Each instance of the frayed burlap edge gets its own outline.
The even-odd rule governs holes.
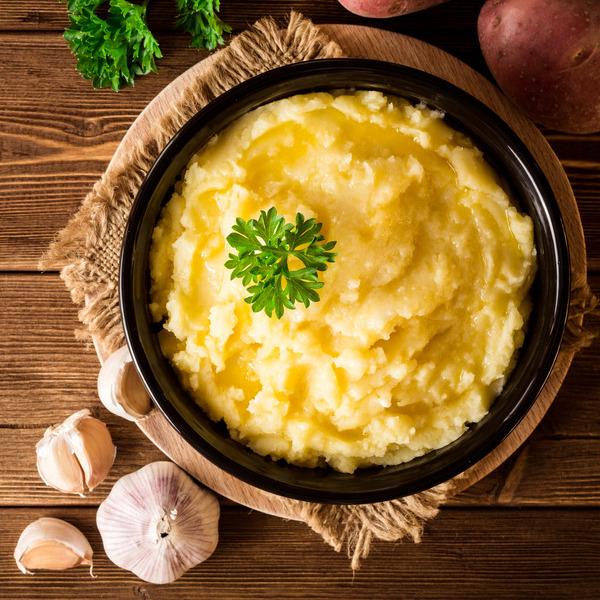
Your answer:
[[[288,23],[282,28],[271,18],[260,20],[250,29],[234,38],[229,46],[217,54],[213,63],[201,78],[194,80],[182,93],[180,98],[154,127],[150,141],[141,141],[130,151],[128,159],[111,165],[83,201],[79,211],[59,234],[40,263],[40,269],[46,269],[62,263],[61,275],[74,301],[80,307],[79,318],[87,328],[78,335],[82,338],[94,338],[106,352],[112,352],[124,343],[117,288],[120,245],[131,204],[148,170],[174,133],[205,104],[231,87],[255,75],[283,65],[307,60],[342,56],[341,49],[298,13],[292,13]],[[394,541],[406,539],[419,543],[425,523],[437,515],[440,506],[452,494],[453,482],[448,482],[414,495],[382,503],[353,506],[322,505],[288,500],[290,506],[299,504],[303,520],[338,552],[346,545],[352,569],[357,569],[361,558],[367,557],[372,540]],[[585,281],[575,283],[565,342],[573,352],[589,345],[595,334],[582,326],[583,316],[595,310],[598,302]]]
[[[592,292],[584,276],[578,276],[573,278],[571,285],[571,290],[569,308],[569,312],[562,344],[561,349],[571,353],[576,353],[584,348],[589,346],[592,342],[600,333],[598,325],[589,324],[589,317],[600,318],[599,300]]]
[[[329,505],[306,503],[300,505],[300,517],[330,545],[338,552],[346,545],[347,552],[353,571],[360,567],[360,558],[367,558],[373,540],[394,541],[409,539],[416,543],[420,542],[425,523],[438,515],[440,505],[450,496],[455,483],[447,482],[428,490],[409,496],[389,501],[371,504],[348,506]]]

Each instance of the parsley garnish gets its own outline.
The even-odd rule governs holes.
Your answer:
[[[133,85],[134,76],[156,71],[155,59],[162,56],[158,43],[148,28],[146,22],[146,4],[136,5],[124,0],[111,0],[106,20],[99,18],[94,11],[107,0],[68,0],[70,27],[64,32],[64,38],[69,42],[71,50],[77,57],[77,69],[85,79],[91,79],[95,88],[111,87],[115,92],[127,85]]]
[[[212,50],[218,46],[224,44],[222,33],[231,31],[231,28],[220,20],[216,13],[220,7],[220,0],[175,0],[179,13],[175,25],[182,28],[192,36],[190,46],[197,49],[204,48],[208,50]]]
[[[149,0],[137,4],[126,0],[66,0],[69,13],[70,25],[63,37],[69,42],[71,50],[77,57],[77,70],[97,88],[110,87],[116,92],[126,85],[134,85],[134,76],[156,72],[155,59],[162,57],[158,43],[147,25],[146,12]],[[231,31],[217,16],[215,11],[219,9],[219,0],[175,0],[178,11],[176,25],[192,35],[191,47],[211,50],[224,41],[221,33]],[[96,9],[109,2],[107,19],[99,17]]]
[[[281,319],[285,308],[294,309],[297,301],[302,302],[306,307],[320,299],[316,290],[321,288],[324,284],[318,280],[318,271],[325,271],[328,267],[327,263],[333,263],[337,254],[330,251],[337,245],[335,241],[325,242],[325,237],[319,233],[323,225],[313,218],[306,220],[302,213],[297,213],[295,225],[286,222],[273,206],[268,212],[262,211],[258,220],[251,219],[247,222],[238,217],[231,233],[226,239],[230,246],[239,252],[236,254],[229,254],[229,259],[225,264],[225,268],[232,269],[231,279],[241,278],[243,284],[251,295],[244,300],[252,306],[253,312],[264,311],[270,318],[274,310],[277,317]],[[295,257],[304,264],[304,268],[290,271],[288,263],[289,257]]]

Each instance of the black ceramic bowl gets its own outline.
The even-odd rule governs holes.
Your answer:
[[[224,93],[189,120],[173,138],[152,167],[140,189],[132,209],[123,240],[120,274],[120,300],[125,333],[135,364],[154,401],[176,430],[197,450],[221,468],[244,481],[270,492],[302,500],[329,503],[370,503],[408,495],[436,485],[461,473],[494,449],[522,419],[536,399],[551,370],[559,350],[567,313],[569,290],[569,261],[567,244],[559,209],[550,187],[529,151],[507,125],[482,103],[451,84],[417,70],[393,64],[367,60],[337,59],[294,64],[262,74]],[[149,249],[153,230],[163,204],[169,199],[172,188],[191,157],[211,136],[242,115],[263,104],[294,94],[339,88],[372,89],[400,96],[443,110],[450,125],[467,133],[506,181],[515,202],[534,220],[539,267],[532,291],[535,305],[516,367],[487,416],[450,445],[398,466],[361,468],[351,475],[326,468],[305,469],[258,455],[230,438],[224,423],[213,423],[186,393],[159,348],[157,329],[149,313]]]

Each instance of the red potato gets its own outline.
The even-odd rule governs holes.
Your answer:
[[[419,11],[444,2],[449,0],[339,0],[340,3],[351,12],[361,16],[373,18],[388,18]]]
[[[600,130],[600,0],[488,0],[479,14],[478,30],[481,49],[492,74],[503,91],[535,121],[552,128],[568,133],[592,133]]]

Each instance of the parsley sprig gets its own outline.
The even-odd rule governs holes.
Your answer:
[[[333,263],[337,254],[331,251],[337,243],[328,241],[319,232],[323,226],[313,218],[307,220],[300,212],[296,214],[295,224],[289,223],[272,207],[268,212],[262,211],[258,219],[245,220],[237,218],[231,234],[227,236],[227,243],[239,253],[229,255],[229,259],[225,264],[226,268],[232,269],[231,279],[240,278],[250,294],[244,301],[252,305],[253,313],[263,310],[270,318],[273,312],[281,319],[285,308],[294,309],[296,301],[302,302],[306,307],[320,300],[317,290],[324,285],[318,278],[318,272],[327,270],[329,263]],[[287,261],[292,257],[299,259],[305,267],[291,271]]]
[[[216,13],[220,8],[220,0],[175,0],[179,13],[175,25],[181,28],[192,36],[189,46],[199,49],[204,48],[208,50],[213,50],[219,45],[225,44],[222,35],[225,32],[230,32],[231,28],[220,20]]]
[[[103,20],[93,12],[106,0],[68,0],[70,27],[64,32],[64,38],[69,42],[71,50],[77,57],[77,69],[85,79],[91,79],[95,89],[110,86],[115,92],[127,85],[133,85],[134,77],[156,71],[155,59],[162,56],[158,43],[148,28],[146,22],[146,2],[142,5],[135,5],[125,0],[111,0],[107,18]]]
[[[115,92],[128,85],[134,85],[134,77],[157,71],[155,60],[162,57],[159,45],[147,24],[146,13],[149,0],[144,0],[139,4],[125,0],[59,0],[67,2],[70,24],[64,35],[77,59],[77,69],[85,79],[91,79],[95,88],[111,87]],[[219,0],[174,0],[178,10],[176,25],[192,35],[190,46],[211,50],[225,41],[221,35],[231,29],[218,18]],[[96,11],[108,2],[108,13],[105,19],[101,18]]]

